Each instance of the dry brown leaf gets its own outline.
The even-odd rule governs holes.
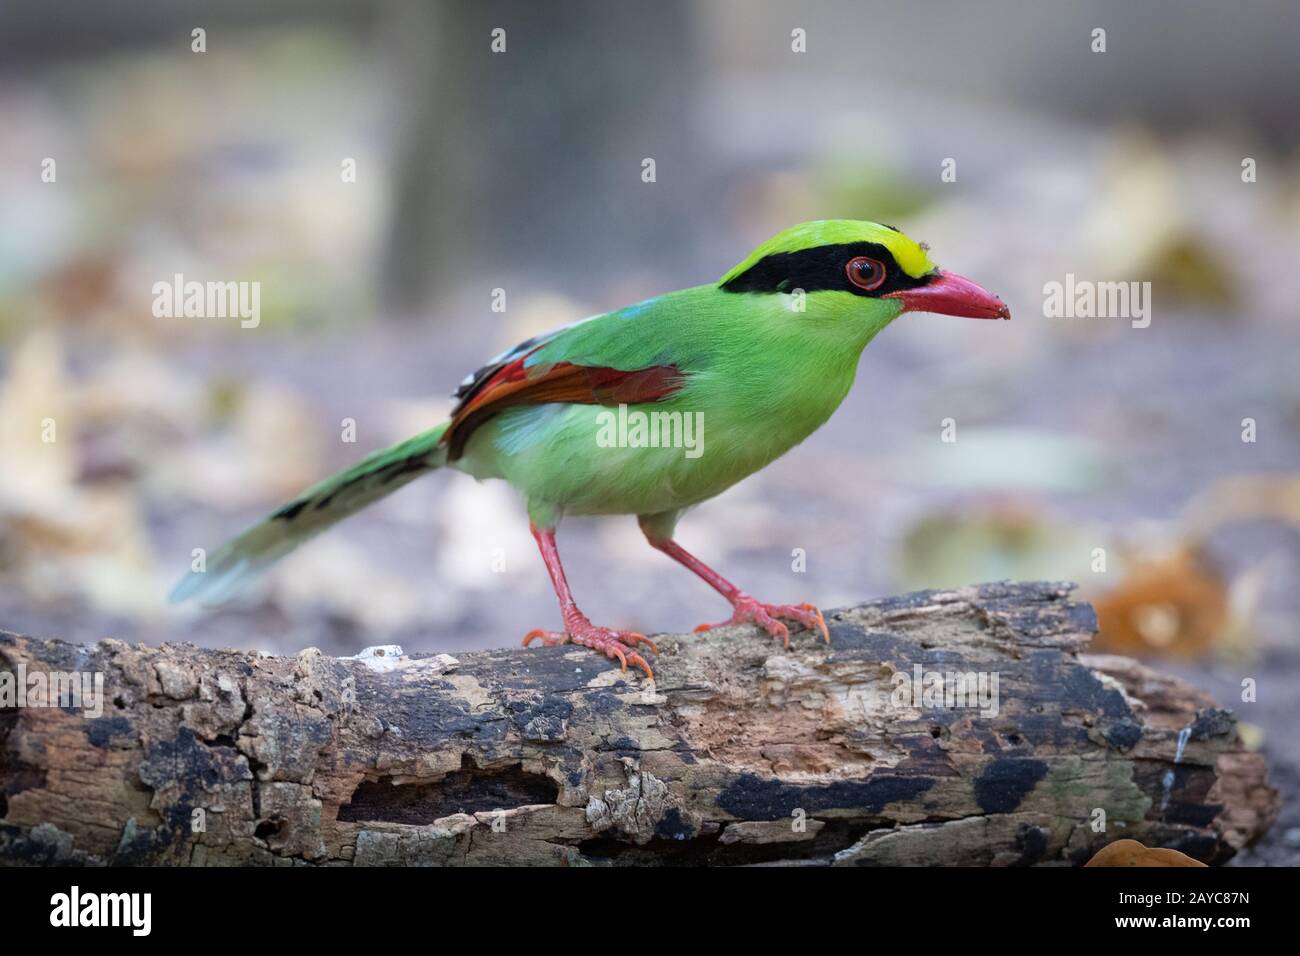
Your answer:
[[[1205,863],[1196,860],[1179,851],[1166,848],[1149,848],[1136,840],[1128,839],[1121,839],[1105,846],[1086,863],[1085,867],[1206,867]]]
[[[1120,585],[1094,600],[1100,629],[1092,647],[1100,652],[1134,654],[1157,654],[1190,659],[1200,656],[1225,633],[1229,609],[1229,589],[1227,584],[1190,549],[1182,548],[1169,557],[1135,564]]]

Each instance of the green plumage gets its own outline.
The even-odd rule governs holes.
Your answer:
[[[721,284],[752,269],[774,268],[774,263],[817,261],[817,250],[855,243],[884,247],[902,278],[928,276],[934,269],[922,247],[895,230],[874,223],[835,221],[803,224],[776,236],[715,284],[680,290],[570,326],[530,347],[523,370],[529,374],[564,364],[627,372],[668,365],[676,370],[681,386],[661,400],[631,406],[628,411],[697,413],[702,425],[702,454],[689,458],[680,447],[602,447],[598,440],[605,404],[544,401],[504,408],[475,427],[451,467],[480,479],[504,478],[525,496],[532,521],[538,528],[553,528],[565,513],[647,515],[649,524],[667,536],[681,510],[712,497],[787,452],[826,421],[849,392],[862,349],[904,309],[899,299],[875,298],[841,288],[817,288],[817,282],[843,282],[843,264],[808,277],[815,291],[800,292],[795,274],[770,292],[727,292]],[[171,597],[217,601],[307,539],[428,470],[448,464],[443,424],[406,442],[375,453],[349,469],[325,479],[208,558],[206,572],[188,574]]]
[[[550,528],[564,514],[650,514],[680,509],[708,499],[767,464],[807,437],[829,418],[851,388],[861,349],[900,311],[895,303],[872,302],[870,308],[831,298],[853,299],[847,292],[810,294],[806,312],[791,311],[792,296],[731,295],[709,285],[668,294],[569,328],[539,351],[538,364],[562,361],[624,369],[673,364],[685,375],[686,386],[664,401],[630,407],[628,411],[700,413],[703,426],[703,454],[688,459],[681,448],[598,447],[597,438],[605,408],[595,405],[544,405],[507,410],[475,431],[456,467],[478,478],[503,478],[525,495],[534,524]]]

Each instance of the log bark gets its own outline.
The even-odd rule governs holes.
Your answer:
[[[832,643],[796,631],[789,649],[747,627],[659,639],[655,684],[581,648],[508,649],[409,657],[387,648],[340,660],[309,649],[292,658],[205,649],[182,643],[146,648],[107,639],[89,647],[0,632],[0,673],[25,674],[28,697],[0,709],[0,862],[8,864],[833,864],[1081,864],[1102,846],[1124,836],[1217,864],[1263,834],[1279,805],[1259,754],[1245,751],[1231,714],[1194,688],[1125,658],[1080,654],[1096,627],[1091,607],[1069,600],[1070,585],[1025,582],[916,593],[866,603],[828,616]],[[897,675],[913,676],[930,671],[997,676],[996,712],[913,696]],[[103,714],[86,717],[87,706],[32,706],[33,673],[103,674]]]

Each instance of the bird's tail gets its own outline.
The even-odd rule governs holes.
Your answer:
[[[358,463],[319,482],[208,557],[202,570],[191,570],[174,588],[169,598],[173,603],[195,598],[205,604],[219,603],[303,542],[424,473],[446,464],[446,448],[438,444],[449,423],[444,423],[406,441],[372,453]]]

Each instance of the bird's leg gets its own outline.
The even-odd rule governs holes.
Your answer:
[[[651,546],[661,551],[692,571],[716,590],[733,605],[734,612],[731,618],[717,624],[702,624],[695,628],[696,632],[709,630],[717,627],[748,623],[756,624],[771,635],[782,639],[785,647],[789,647],[789,629],[781,619],[797,621],[809,630],[819,630],[826,642],[831,640],[821,611],[809,602],[799,605],[771,605],[760,602],[733,584],[676,543],[671,536],[660,533],[653,521],[642,518],[640,522],[642,530]]]
[[[624,646],[635,649],[641,644],[647,645],[652,653],[658,651],[653,641],[638,632],[617,630],[596,626],[580,611],[570,592],[555,542],[554,528],[540,530],[530,522],[530,529],[537,543],[559,601],[564,625],[564,632],[551,632],[540,629],[533,630],[522,640],[525,647],[539,638],[545,646],[572,643],[588,647],[605,654],[609,659],[618,659],[625,672],[629,663],[642,669],[648,678],[653,679],[653,672],[643,657],[634,650],[625,650]]]

